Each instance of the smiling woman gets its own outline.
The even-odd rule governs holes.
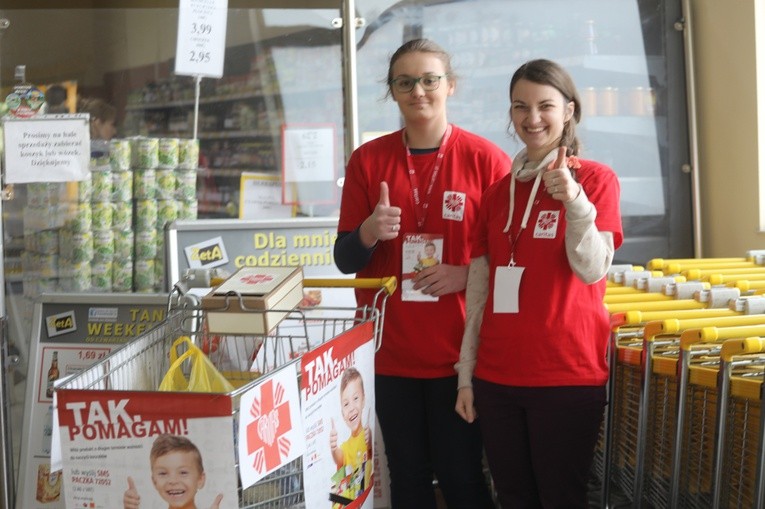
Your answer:
[[[494,507],[482,472],[482,445],[477,424],[463,422],[454,411],[456,378],[453,369],[464,324],[464,292],[469,256],[467,246],[483,190],[509,172],[510,160],[495,144],[448,122],[446,103],[457,87],[449,55],[431,40],[415,39],[399,47],[390,60],[387,77],[388,95],[395,101],[404,120],[404,128],[366,143],[352,153],[346,172],[334,259],[341,271],[363,277],[401,276],[405,260],[407,274],[417,262],[407,292],[397,292],[388,300],[382,346],[375,356],[375,385],[376,409],[383,435],[390,473],[392,506],[435,509],[434,475],[449,507],[482,509]],[[430,247],[420,256],[425,238],[443,247],[438,259]],[[359,306],[370,304],[374,296],[361,290],[356,295]]]

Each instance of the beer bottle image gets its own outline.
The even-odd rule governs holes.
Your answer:
[[[48,372],[47,376],[47,380],[46,397],[53,398],[54,381],[59,378],[58,357],[58,352],[54,350],[51,363]]]

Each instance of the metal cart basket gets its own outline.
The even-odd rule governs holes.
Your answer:
[[[381,279],[304,279],[303,288],[341,288],[368,289],[375,294],[373,305],[368,307],[349,308],[316,306],[309,308],[299,307],[288,312],[285,318],[267,335],[240,335],[227,333],[223,336],[208,332],[204,324],[206,312],[201,309],[198,298],[186,293],[184,285],[176,285],[169,299],[168,319],[149,331],[85,370],[63,381],[56,390],[61,393],[68,391],[156,391],[169,366],[169,352],[176,337],[186,336],[205,351],[216,368],[225,375],[235,388],[225,396],[230,397],[232,415],[237,423],[240,396],[258,384],[257,376],[277,370],[294,368],[301,355],[312,348],[360,324],[372,322],[376,349],[380,346],[386,300],[395,290],[397,283],[395,276]],[[239,508],[294,508],[305,507],[304,500],[302,458],[298,458],[268,475],[247,489],[238,488]],[[155,392],[170,401],[180,394],[173,392]],[[241,366],[253,366],[253,358],[257,374]]]

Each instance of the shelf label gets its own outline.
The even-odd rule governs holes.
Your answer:
[[[175,65],[175,73],[179,75],[198,76],[217,78],[223,77],[223,69],[227,23],[228,0],[180,0],[179,9],[177,47]]]

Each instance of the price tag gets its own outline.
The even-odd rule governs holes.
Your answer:
[[[227,27],[227,18],[228,0],[180,0],[179,9],[177,47],[175,65],[175,73],[179,75],[200,76],[218,78],[222,77],[225,51],[225,38]]]
[[[283,173],[285,182],[317,182],[334,180],[334,129],[330,126],[284,126],[283,131]]]

